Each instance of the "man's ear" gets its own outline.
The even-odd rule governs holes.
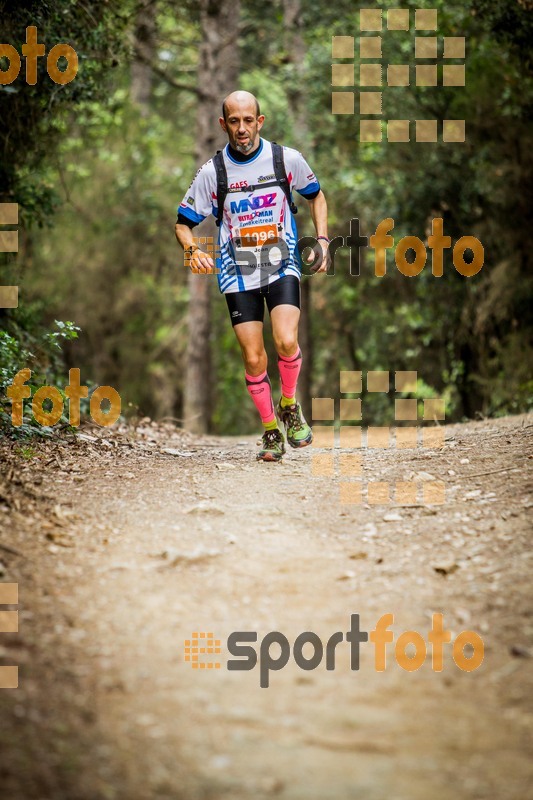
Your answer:
[[[259,115],[257,118],[258,126],[259,131],[262,127],[265,120],[265,116],[263,115]]]
[[[219,117],[219,122],[222,129],[226,132],[227,132],[227,127],[225,119],[223,117]]]

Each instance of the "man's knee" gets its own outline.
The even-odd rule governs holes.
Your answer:
[[[244,351],[243,355],[247,372],[252,375],[260,373],[266,369],[267,361],[266,350],[260,351],[252,350],[250,351]]]
[[[279,355],[287,357],[295,354],[298,348],[298,341],[296,336],[288,334],[275,338],[275,344],[276,350]]]

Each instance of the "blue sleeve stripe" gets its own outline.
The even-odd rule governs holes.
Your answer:
[[[309,194],[316,193],[320,191],[320,185],[318,181],[316,181],[309,184],[302,189],[297,190],[299,194],[305,197]]]
[[[204,220],[205,216],[199,214],[194,211],[185,205],[181,204],[178,209],[178,211],[193,222],[198,224]]]

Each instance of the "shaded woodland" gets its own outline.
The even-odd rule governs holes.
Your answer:
[[[407,234],[426,239],[434,217],[443,217],[445,234],[454,242],[464,235],[476,236],[486,249],[482,272],[466,279],[453,268],[450,251],[445,257],[443,278],[434,278],[429,265],[414,279],[397,271],[391,250],[385,277],[374,276],[373,251],[366,251],[359,276],[350,276],[347,249],[338,250],[334,276],[304,276],[301,345],[306,357],[300,386],[308,413],[310,397],[336,394],[339,369],[417,369],[420,379],[419,396],[445,396],[449,420],[523,412],[531,408],[532,304],[533,267],[529,236],[533,198],[533,149],[531,145],[533,10],[529,0],[469,0],[465,2],[383,2],[379,8],[438,8],[438,36],[466,36],[466,87],[383,88],[383,104],[391,118],[466,119],[466,143],[359,143],[358,116],[331,114],[331,36],[357,35],[360,3],[277,0],[260,4],[239,0],[182,2],[135,0],[0,3],[1,39],[21,50],[27,25],[35,25],[46,48],[67,41],[79,55],[79,73],[63,87],[48,79],[45,59],[39,59],[37,85],[28,85],[21,76],[12,84],[0,86],[0,202],[19,203],[19,254],[1,254],[3,284],[19,284],[19,308],[0,310],[0,411],[3,430],[12,432],[5,388],[19,368],[32,368],[32,385],[66,385],[69,367],[79,367],[84,384],[113,386],[120,392],[125,416],[177,420],[190,430],[234,434],[256,430],[255,410],[247,403],[239,352],[216,281],[187,274],[173,231],[176,209],[195,172],[225,141],[218,122],[222,97],[236,87],[255,92],[266,116],[264,137],[301,149],[320,179],[330,210],[330,235],[348,235],[350,218],[359,218],[363,235],[371,236],[381,219],[393,217],[395,242]],[[414,63],[412,30],[383,36],[383,63]],[[371,398],[367,406],[374,422],[388,415],[387,398]],[[299,235],[313,233],[305,202],[300,198]],[[217,235],[212,221],[196,229],[199,235]],[[19,434],[33,431],[29,411],[28,424]]]

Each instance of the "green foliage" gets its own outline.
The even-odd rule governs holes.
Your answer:
[[[105,114],[91,110],[87,139],[84,113],[61,148],[61,174],[71,200],[57,213],[55,229],[36,236],[35,276],[28,290],[33,297],[49,296],[49,314],[57,315],[67,310],[84,331],[76,350],[76,360],[97,383],[113,385],[121,394],[124,407],[139,407],[143,413],[179,417],[183,374],[181,367],[186,340],[187,289],[183,258],[176,245],[173,232],[175,210],[183,185],[194,166],[191,158],[172,157],[178,136],[168,123],[156,117],[147,121],[141,119],[122,90],[117,89]]]
[[[313,282],[315,310],[313,321],[314,341],[336,341],[336,361],[319,365],[320,389],[336,385],[336,369],[416,369],[436,395],[448,397],[447,412],[452,418],[524,410],[530,408],[524,371],[531,360],[533,262],[524,232],[529,226],[532,204],[533,158],[530,146],[530,110],[533,103],[533,86],[530,71],[532,13],[522,4],[491,0],[471,4],[426,3],[439,11],[439,36],[467,36],[466,87],[383,88],[384,116],[392,119],[466,118],[467,139],[464,144],[381,143],[357,144],[358,117],[323,114],[331,103],[329,81],[310,81],[306,91],[306,112],[313,121],[309,145],[330,206],[333,232],[345,234],[349,217],[359,217],[363,234],[371,235],[382,218],[395,219],[394,240],[412,234],[425,241],[432,217],[443,217],[445,233],[455,241],[464,235],[475,235],[485,246],[485,264],[481,273],[467,280],[456,273],[448,250],[443,278],[432,277],[429,266],[416,278],[403,277],[397,270],[390,250],[387,276],[381,279],[372,275],[374,255],[369,249],[359,278],[350,278],[343,250],[339,251],[340,279],[329,278],[327,287]],[[317,59],[324,75],[328,74],[331,35],[358,35],[358,7],[339,14],[335,5],[318,25],[310,18],[306,34],[309,45],[308,74],[317,74]],[[414,72],[413,32],[390,33],[383,29],[383,64],[409,63]],[[412,10],[423,3],[402,3]],[[384,7],[399,7],[393,0]]]
[[[26,385],[30,387],[32,395],[43,385],[57,386],[64,401],[67,397],[61,389],[68,381],[65,376],[63,353],[63,346],[78,337],[79,328],[70,321],[54,320],[55,329],[44,329],[39,326],[40,309],[36,306],[21,310],[6,321],[6,328],[0,331],[0,432],[13,438],[24,438],[34,436],[48,438],[55,432],[52,428],[38,424],[31,413],[31,397],[26,400],[24,409],[23,424],[17,427],[12,426],[11,409],[11,402],[6,393],[7,388],[12,382],[15,375],[21,370],[27,368],[31,369],[31,376]],[[64,413],[57,425],[68,426],[68,416]],[[85,414],[88,410],[88,404],[82,400],[80,410]]]
[[[101,3],[96,0],[74,3],[69,0],[57,0],[52,3],[33,0],[17,0],[17,4],[0,2],[3,41],[10,43],[20,53],[26,38],[26,26],[37,26],[37,42],[45,44],[46,54],[55,44],[66,43],[74,48],[78,56],[79,69],[74,80],[64,85],[56,84],[47,73],[45,56],[37,59],[37,84],[29,85],[25,79],[24,59],[19,76],[13,83],[0,87],[0,117],[10,124],[0,126],[0,202],[15,201],[19,203],[22,223],[26,226],[46,224],[59,199],[58,191],[39,180],[39,169],[52,159],[64,133],[65,114],[77,104],[91,100],[97,102],[105,98],[107,81],[111,78],[110,69],[124,51],[124,27],[127,16],[120,16],[132,5],[117,0]]]
[[[257,94],[266,117],[264,136],[302,149],[319,177],[329,203],[330,235],[347,235],[349,219],[359,217],[363,235],[371,235],[382,218],[393,217],[395,242],[407,234],[426,240],[433,217],[443,217],[445,233],[455,242],[464,235],[475,235],[485,247],[485,264],[479,275],[465,279],[453,268],[451,251],[445,253],[444,277],[434,278],[430,262],[416,279],[399,274],[390,250],[386,277],[375,277],[373,250],[364,253],[360,277],[349,276],[347,249],[337,251],[335,276],[303,278],[312,281],[313,395],[337,393],[339,369],[416,369],[420,375],[419,397],[445,396],[448,419],[515,412],[531,408],[531,385],[533,265],[527,235],[533,200],[533,152],[529,144],[533,89],[531,70],[532,17],[527,0],[473,0],[463,3],[440,0],[385,0],[382,8],[438,8],[440,36],[466,36],[466,87],[383,88],[383,103],[389,119],[467,119],[466,143],[358,143],[358,115],[331,115],[331,35],[358,35],[358,15],[365,2],[302,4],[301,31],[306,48],[302,64],[291,59],[281,0],[262,5],[242,0],[241,86]],[[17,328],[17,315],[6,314],[10,327],[2,341],[2,359],[11,363],[9,377],[38,350],[43,381],[59,386],[68,369],[61,359],[51,366],[60,330],[52,327],[53,319],[74,319],[84,332],[74,346],[64,338],[66,362],[79,366],[99,383],[117,386],[125,406],[153,416],[181,418],[187,330],[187,276],[173,237],[174,211],[194,172],[199,13],[194,2],[177,5],[161,0],[157,15],[158,36],[149,109],[140,110],[131,100],[130,50],[136,7],[134,2],[32,3],[25,0],[7,15],[6,41],[23,42],[25,24],[36,24],[46,47],[67,40],[80,54],[80,71],[74,82],[58,89],[40,72],[37,88],[20,81],[0,91],[0,114],[11,122],[0,132],[2,201],[15,199],[22,207],[22,246],[18,261],[24,271],[24,307],[42,309]],[[257,417],[244,388],[240,355],[223,300],[213,286],[213,431],[236,434],[257,429]],[[383,27],[383,63],[409,63],[414,72],[413,32],[389,32]],[[364,402],[372,423],[389,419],[388,400],[370,395]],[[304,200],[299,199],[299,235],[313,233]],[[271,366],[276,364],[272,342],[266,339]],[[218,107],[204,125],[217,126]],[[300,94],[304,108],[294,112]],[[55,373],[44,381],[47,365]]]
[[[31,460],[36,456],[36,452],[34,448],[30,445],[18,445],[14,450],[15,453],[25,460]]]

